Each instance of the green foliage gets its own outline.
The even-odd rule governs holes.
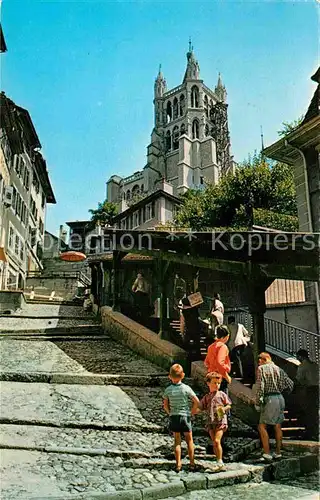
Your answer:
[[[255,225],[262,226],[280,230],[288,232],[296,232],[299,230],[299,226],[298,217],[285,214],[278,213],[263,209],[255,209],[254,212],[254,221]]]
[[[290,166],[280,163],[269,164],[261,155],[255,154],[239,166],[234,174],[231,173],[223,177],[218,185],[208,184],[204,190],[190,190],[182,197],[183,203],[177,214],[175,221],[176,225],[182,227],[189,227],[195,230],[204,230],[204,228],[215,228],[219,227],[238,228],[249,227],[251,223],[252,209],[260,209],[295,217],[297,213],[293,173]]]
[[[297,128],[301,123],[304,117],[303,115],[297,119],[291,122],[282,122],[282,129],[278,131],[277,132],[280,137],[283,137],[287,135]]]
[[[114,203],[108,202],[106,199],[103,203],[98,203],[98,209],[89,209],[89,212],[92,214],[91,219],[91,224],[94,228],[98,224],[103,225],[110,225],[114,216],[117,215],[118,209],[117,211],[117,207]]]

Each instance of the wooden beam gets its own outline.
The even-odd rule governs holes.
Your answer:
[[[121,296],[120,288],[120,275],[121,261],[125,254],[124,252],[119,251],[115,250],[113,253],[113,257],[112,280],[112,309],[115,311],[120,311],[120,294]]]

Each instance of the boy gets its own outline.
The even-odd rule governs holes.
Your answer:
[[[227,392],[227,384],[231,383],[231,378],[229,374],[231,370],[231,364],[229,356],[229,351],[227,345],[226,345],[229,339],[230,333],[226,325],[221,325],[216,328],[216,340],[209,346],[206,357],[204,361],[205,366],[207,367],[208,373],[212,372],[216,372],[221,375],[222,383],[221,390]]]
[[[198,409],[201,411],[205,410],[207,413],[207,429],[213,444],[214,449],[217,460],[218,470],[221,470],[225,467],[222,459],[223,452],[221,444],[221,440],[228,427],[227,414],[231,407],[231,401],[225,392],[219,390],[222,380],[222,376],[216,372],[211,372],[206,375],[206,382],[209,388],[209,394],[206,394],[201,400],[198,405]]]
[[[174,436],[174,446],[176,465],[176,472],[180,472],[182,467],[181,460],[181,433],[183,433],[187,444],[191,470],[195,470],[193,437],[192,435],[191,416],[197,409],[199,400],[192,389],[188,385],[181,383],[185,375],[182,366],[178,364],[175,364],[170,367],[169,378],[173,384],[167,387],[164,393],[164,409],[169,416],[169,428]]]

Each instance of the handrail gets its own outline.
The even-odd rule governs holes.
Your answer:
[[[84,271],[63,271],[65,272],[53,271],[42,272],[40,271],[29,271],[27,274],[27,278],[37,277],[42,279],[57,278],[75,278],[83,283],[87,285],[91,285],[91,279],[82,272]]]
[[[320,363],[320,357],[319,353],[320,349],[320,335],[310,331],[270,318],[265,317],[264,320],[265,340],[266,344],[290,355],[294,354],[300,349],[306,349],[311,360]],[[243,323],[246,328],[252,333],[253,327],[252,317],[248,309],[242,307],[231,309],[226,311],[226,313],[232,313],[235,317],[237,322]]]

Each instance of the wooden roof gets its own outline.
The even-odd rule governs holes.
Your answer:
[[[219,271],[244,277],[253,276],[271,280],[276,278],[318,281],[320,276],[320,233],[303,233],[245,232],[179,232],[175,233],[164,231],[133,231],[106,229],[104,237],[109,237],[109,249],[122,251],[126,253],[152,256],[165,260]],[[100,260],[104,260],[101,255]]]

